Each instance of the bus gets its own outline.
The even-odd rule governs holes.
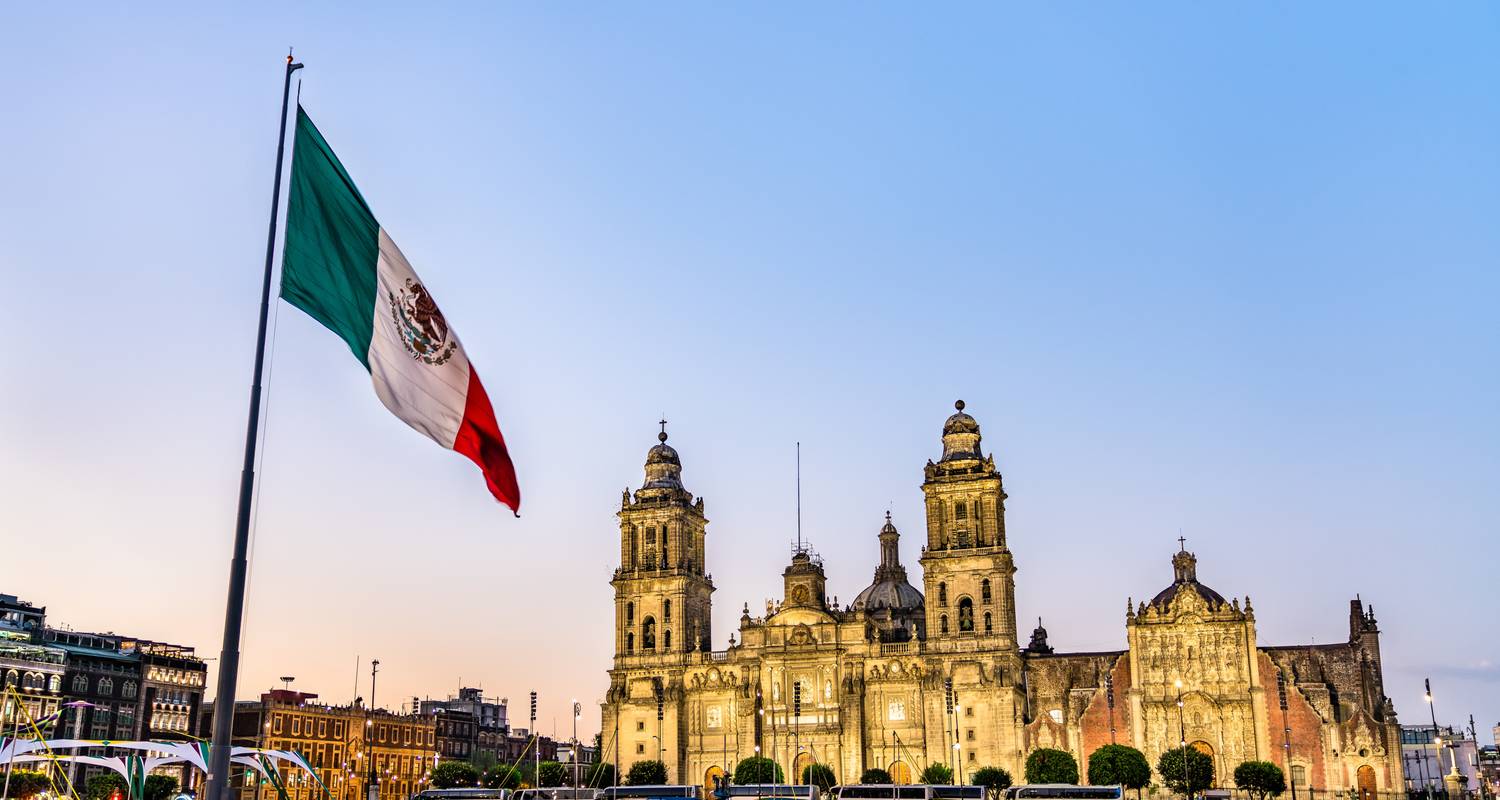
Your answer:
[[[1005,797],[1009,800],[1020,800],[1032,798],[1040,798],[1046,800],[1121,800],[1123,796],[1123,787],[1119,785],[1095,786],[1082,786],[1066,784],[1016,785],[1006,790]]]
[[[412,800],[509,800],[512,792],[507,789],[467,788],[452,788],[450,789],[427,789],[413,796]]]
[[[819,795],[818,787],[811,785],[751,784],[730,784],[729,789],[729,797],[758,798],[765,800],[817,800]]]
[[[553,787],[546,788],[531,788],[518,790],[513,793],[511,800],[595,800],[600,790],[588,788]]]
[[[598,791],[596,795],[597,800],[679,800],[685,798],[696,800],[700,794],[700,787],[693,785],[658,785],[656,786],[613,786]]]
[[[839,800],[985,800],[985,787],[971,785],[875,784],[835,786],[829,793]]]

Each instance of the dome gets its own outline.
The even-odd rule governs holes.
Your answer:
[[[899,534],[887,511],[886,520],[879,533],[881,561],[875,572],[873,583],[858,594],[852,605],[852,609],[869,611],[884,610],[913,610],[923,607],[923,595],[908,582],[905,570],[899,561],[898,550]]]
[[[681,463],[677,451],[666,443],[667,435],[663,432],[658,435],[660,443],[649,450],[646,461],[646,465],[659,464],[671,464],[680,467]]]
[[[974,418],[963,411],[965,407],[964,401],[958,400],[955,404],[957,412],[949,417],[944,424],[943,431],[944,435],[959,433],[968,434],[978,434],[980,430],[978,423]]]
[[[1222,595],[1196,580],[1196,556],[1182,549],[1173,555],[1174,583],[1156,595],[1151,602],[1152,606],[1166,607],[1177,597],[1180,592],[1191,591],[1195,593],[1212,609],[1227,605],[1228,601]]]
[[[676,450],[666,443],[668,437],[664,429],[666,423],[662,423],[664,428],[658,436],[659,443],[649,449],[645,464],[645,482],[642,487],[643,491],[656,489],[680,491],[684,489],[681,479],[681,465],[680,458]]]
[[[949,417],[944,424],[942,437],[943,443],[943,454],[940,462],[984,460],[980,448],[980,426],[974,418],[964,412],[965,404],[961,399],[955,402],[956,413]]]

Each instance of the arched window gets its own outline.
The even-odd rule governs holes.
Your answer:
[[[958,601],[958,624],[960,632],[973,632],[974,628],[974,615],[972,598],[964,597]]]
[[[61,693],[61,676],[54,675],[49,678],[48,687],[49,691],[55,693]]]
[[[947,615],[940,615],[940,633],[944,634],[948,633],[948,619]]]
[[[663,636],[663,651],[670,651],[672,646],[672,631],[669,629],[665,629]]]
[[[639,568],[639,531],[632,525],[629,534],[629,543],[628,566],[632,568]]]
[[[634,625],[634,606],[633,602],[627,602],[626,609],[626,625]]]
[[[633,631],[631,632],[627,632],[626,641],[626,648],[625,646],[626,653],[633,653],[635,644],[635,635]]]
[[[113,681],[109,678],[101,678],[97,683],[98,693],[102,695],[109,695],[113,693]]]
[[[131,681],[127,680],[122,687],[122,697],[126,699],[132,699],[136,697],[137,691],[137,685],[135,681]]]
[[[993,633],[992,622],[992,614],[988,611],[984,613],[984,633],[989,634]]]
[[[991,583],[989,579],[984,579],[981,584],[981,594],[983,603],[988,604],[992,602]]]
[[[23,678],[23,688],[27,690],[40,690],[43,684],[42,678],[38,673],[26,672]]]
[[[655,650],[656,644],[656,622],[654,618],[649,616],[643,619],[642,630],[642,650]]]
[[[75,675],[71,683],[73,693],[86,693],[88,690],[88,679],[82,675]]]
[[[964,520],[968,518],[966,502],[960,501],[956,503],[955,510],[955,519],[960,520]]]
[[[11,669],[6,673],[5,686],[15,686],[19,679],[19,675],[18,671]]]
[[[946,582],[940,582],[938,588],[938,602],[940,606],[946,606],[948,601]]]
[[[666,599],[664,602],[663,614],[664,618],[664,622],[670,622],[672,617],[672,603],[670,599]]]

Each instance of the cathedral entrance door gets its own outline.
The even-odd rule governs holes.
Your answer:
[[[803,752],[798,755],[794,761],[792,774],[789,778],[788,782],[794,784],[799,784],[804,783],[803,774],[807,767],[816,762],[811,753]]]
[[[703,784],[705,797],[712,798],[715,787],[715,779],[724,777],[726,771],[718,766],[712,766],[705,771]]]
[[[1375,800],[1376,794],[1376,773],[1370,765],[1362,765],[1357,771],[1358,800]]]
[[[896,761],[891,763],[887,771],[890,775],[893,783],[899,785],[910,784],[912,779],[911,769],[908,765],[901,761]]]

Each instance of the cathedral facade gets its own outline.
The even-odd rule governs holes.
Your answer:
[[[1377,620],[1358,598],[1351,602],[1348,641],[1331,645],[1272,647],[1259,644],[1250,597],[1227,599],[1197,580],[1196,556],[1182,548],[1171,557],[1172,582],[1149,601],[1127,601],[1123,622],[1128,650],[1091,653],[1054,653],[1040,624],[1022,643],[1014,605],[1014,558],[1007,539],[1003,478],[981,447],[980,425],[959,404],[942,428],[942,456],[924,467],[926,537],[920,561],[922,592],[913,586],[898,553],[899,533],[888,517],[877,535],[879,559],[871,584],[842,609],[829,602],[821,560],[809,550],[797,548],[783,574],[783,599],[753,613],[747,603],[725,650],[712,649],[712,580],[707,569],[705,504],[684,488],[680,457],[663,432],[647,454],[645,484],[621,497],[619,568],[614,571],[614,657],[602,710],[603,739],[624,772],[636,761],[660,759],[674,782],[706,784],[752,754],[774,758],[794,781],[811,762],[830,766],[839,782],[856,782],[866,768],[885,768],[897,782],[913,782],[928,764],[945,763],[961,778],[984,766],[1004,766],[1020,783],[1026,755],[1041,746],[1071,751],[1086,776],[1088,754],[1111,742],[1136,746],[1154,767],[1160,754],[1185,742],[1214,758],[1217,785],[1231,785],[1234,766],[1251,759],[1279,763],[1299,788],[1358,791],[1362,797],[1403,789],[1399,726],[1383,689]]]

